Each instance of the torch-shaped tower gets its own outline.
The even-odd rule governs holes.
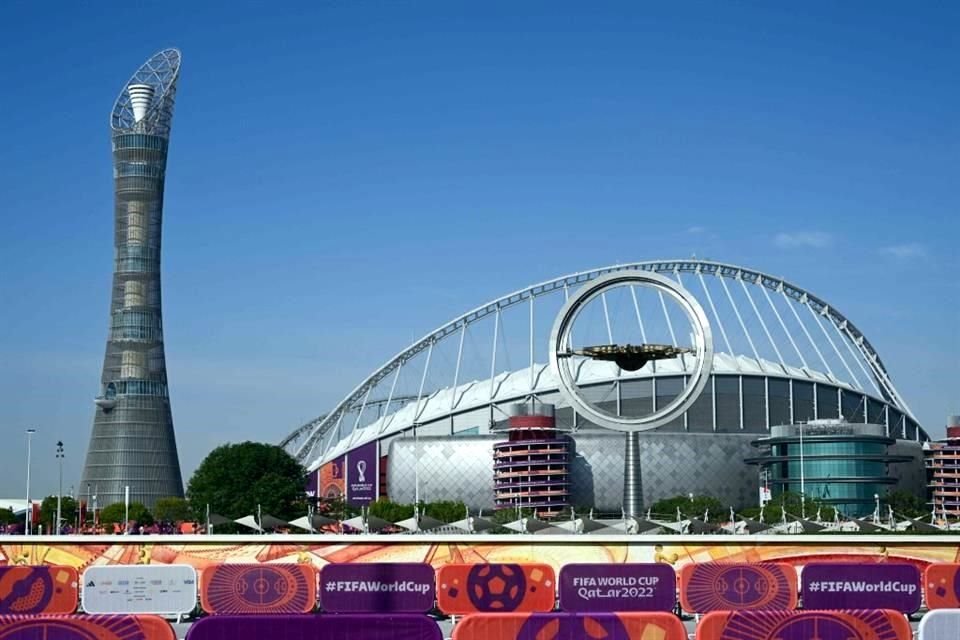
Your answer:
[[[111,121],[115,194],[115,256],[109,333],[101,379],[101,395],[97,398],[93,427],[80,487],[89,487],[97,496],[97,503],[102,506],[124,500],[125,487],[129,487],[131,499],[152,506],[158,498],[184,495],[168,393],[162,329],[160,269],[162,207],[168,145],[181,57],[177,49],[167,49],[152,56],[125,85],[112,110]]]

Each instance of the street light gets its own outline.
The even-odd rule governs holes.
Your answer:
[[[55,535],[59,535],[61,530],[61,514],[62,492],[62,470],[64,455],[64,449],[62,441],[57,441],[56,457],[58,461],[59,471],[58,493],[55,529]]]
[[[26,488],[26,501],[25,524],[25,534],[30,536],[31,528],[31,524],[32,506],[30,500],[30,481],[32,436],[37,430],[33,428],[26,429],[27,439],[27,465]]]

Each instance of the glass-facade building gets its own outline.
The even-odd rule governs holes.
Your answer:
[[[159,497],[183,497],[183,487],[172,420],[164,353],[160,271],[162,213],[167,154],[180,61],[180,52],[170,48],[153,56],[138,70],[122,90],[111,115],[115,197],[114,218],[114,269],[108,337],[92,431],[81,481],[80,494],[100,507],[123,501],[128,488],[131,499],[152,506]]]
[[[888,436],[885,426],[868,424],[851,424],[843,420],[825,420],[772,427],[769,436],[756,440],[752,444],[765,450],[762,455],[747,459],[749,463],[761,465],[768,472],[767,477],[774,499],[785,492],[801,494],[837,508],[844,515],[854,517],[868,515],[873,512],[878,499],[885,497],[890,486],[898,482],[889,472],[890,465],[914,461],[913,457],[893,454],[888,450],[897,440]]]

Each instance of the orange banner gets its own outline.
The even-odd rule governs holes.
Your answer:
[[[924,572],[924,593],[926,605],[929,609],[960,608],[960,564],[948,564],[932,564],[927,566]]]
[[[315,609],[317,602],[317,571],[309,564],[223,564],[205,568],[200,574],[200,598],[202,610],[212,614],[280,614],[309,613]]]
[[[778,611],[760,611],[712,612],[702,618],[696,629],[696,640],[808,640],[813,637],[822,640],[912,640],[912,630],[907,618],[900,612],[888,610],[802,611],[782,610]]]
[[[550,611],[554,608],[556,587],[555,573],[550,565],[540,563],[506,564],[447,564],[437,569],[437,600],[439,609],[447,614],[456,615],[479,612],[492,612],[496,613]]]
[[[693,564],[682,567],[679,574],[680,600],[683,609],[692,613],[707,613],[712,611],[735,610],[792,609],[797,606],[797,572],[791,565],[784,563],[709,563]]]
[[[605,638],[623,640],[686,640],[687,636],[682,622],[674,614],[657,612],[605,613],[554,613],[472,614],[468,615],[454,627],[452,640],[518,640],[548,638],[556,640],[576,640]]]
[[[44,566],[10,566],[0,567],[0,615],[72,614],[76,611],[78,604],[78,571],[71,567],[51,565]]]

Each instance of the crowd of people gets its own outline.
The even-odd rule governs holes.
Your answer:
[[[206,526],[198,522],[156,522],[146,525],[131,521],[125,526],[121,523],[99,523],[95,525],[90,523],[77,527],[69,525],[64,525],[61,530],[61,535],[159,535],[204,534]],[[0,525],[0,535],[21,535],[26,531],[23,522]],[[50,533],[46,528],[42,529],[38,527],[31,528],[33,534]]]

